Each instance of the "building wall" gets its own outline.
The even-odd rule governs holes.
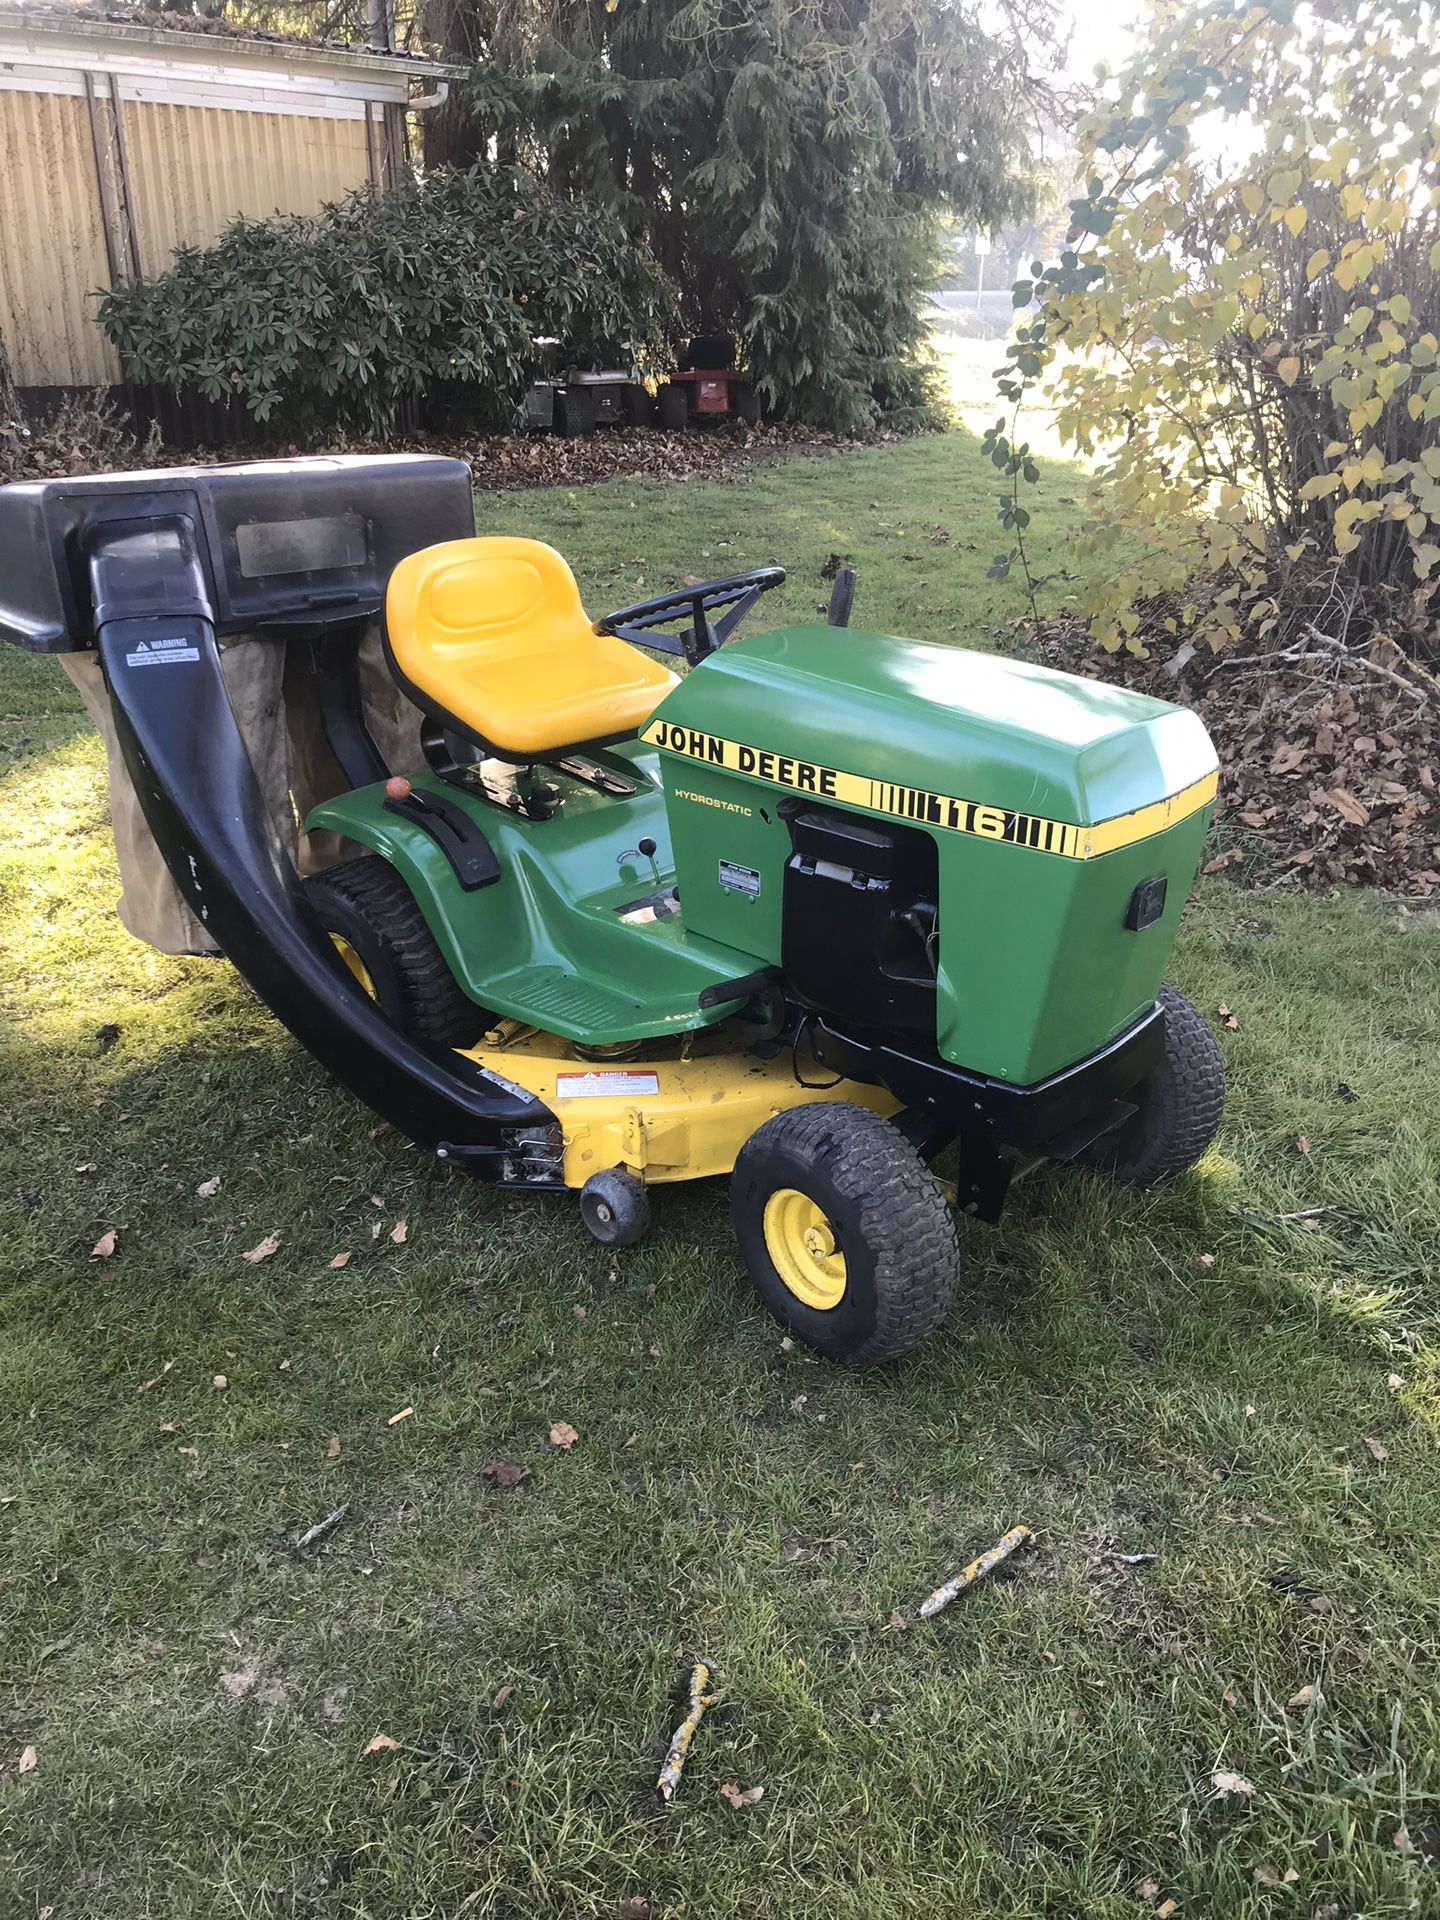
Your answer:
[[[129,173],[134,185],[134,216],[142,275],[162,271],[177,244],[209,244],[235,215],[262,219],[276,213],[310,213],[366,181],[370,168],[364,120],[237,112],[228,109],[125,102],[123,108]]]
[[[232,217],[310,212],[387,173],[387,116],[404,115],[408,78],[318,56],[249,62],[209,44],[156,51],[130,42],[100,49],[88,41],[35,35],[11,47],[0,16],[0,326],[18,387],[114,385],[124,376],[94,319],[96,295],[125,275],[163,272],[177,244],[210,244]]]
[[[117,358],[93,322],[93,291],[110,283],[89,116],[85,99],[46,93],[11,91],[0,93],[0,335],[6,340],[16,384],[108,384],[120,379]]]

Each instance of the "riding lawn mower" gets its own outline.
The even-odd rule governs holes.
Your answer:
[[[940,1324],[960,1280],[957,1212],[996,1220],[1018,1167],[1045,1158],[1142,1185],[1182,1173],[1210,1144],[1220,1124],[1224,1076],[1209,1027],[1163,976],[1213,808],[1217,759],[1201,722],[1186,709],[1022,661],[853,629],[839,594],[832,620],[737,638],[738,625],[785,576],[774,566],[681,588],[591,621],[566,560],[537,540],[476,536],[470,472],[456,460],[398,456],[302,460],[28,482],[0,489],[0,634],[33,651],[97,653],[118,741],[145,819],[183,898],[256,993],[340,1081],[445,1164],[512,1190],[578,1193],[581,1221],[607,1245],[639,1239],[657,1186],[727,1174],[738,1250],[764,1302],[798,1340],[857,1366],[903,1354]],[[360,850],[302,881],[277,837],[226,692],[219,643],[242,634],[303,656],[316,677],[325,736],[346,784],[305,821]],[[368,729],[353,670],[361,635],[379,619],[389,671],[419,713],[409,764],[388,765]]]

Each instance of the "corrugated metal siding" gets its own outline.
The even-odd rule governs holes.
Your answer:
[[[94,291],[106,287],[109,277],[88,109],[85,99],[17,90],[0,93],[0,330],[7,343],[17,384],[107,384],[119,379],[118,360],[93,322]]]
[[[122,378],[118,360],[94,322],[94,293],[110,284],[89,111],[84,98],[18,89],[0,90],[0,331],[7,341],[17,386],[108,385]],[[262,218],[278,212],[310,213],[368,179],[370,168],[365,120],[125,101],[122,110],[141,271],[150,276],[165,269],[176,244],[209,244],[236,213]],[[102,106],[102,129],[108,132],[109,100]]]
[[[149,276],[163,270],[177,244],[209,244],[235,214],[260,219],[278,213],[311,213],[369,178],[365,123],[362,119],[318,118],[125,101],[123,111],[142,272]]]

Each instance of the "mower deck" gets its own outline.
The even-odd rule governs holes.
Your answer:
[[[660,1043],[624,1060],[587,1060],[552,1034],[506,1020],[467,1053],[479,1066],[535,1096],[554,1114],[563,1134],[563,1182],[577,1190],[598,1170],[624,1165],[650,1185],[729,1174],[742,1145],[766,1120],[779,1113],[821,1101],[845,1100],[886,1117],[897,1112],[901,1103],[882,1087],[841,1080],[822,1072],[815,1087],[797,1083],[788,1047],[769,1060],[759,1060],[733,1035],[709,1032]]]

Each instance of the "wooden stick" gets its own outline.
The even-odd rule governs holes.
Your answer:
[[[296,1549],[300,1550],[312,1544],[328,1532],[343,1519],[349,1510],[349,1502],[343,1504],[307,1530],[295,1541]]]
[[[980,1580],[1019,1548],[1034,1538],[1028,1526],[1018,1525],[1004,1534],[996,1545],[970,1563],[926,1599],[919,1608],[919,1617],[930,1618],[947,1606],[962,1592]]]

